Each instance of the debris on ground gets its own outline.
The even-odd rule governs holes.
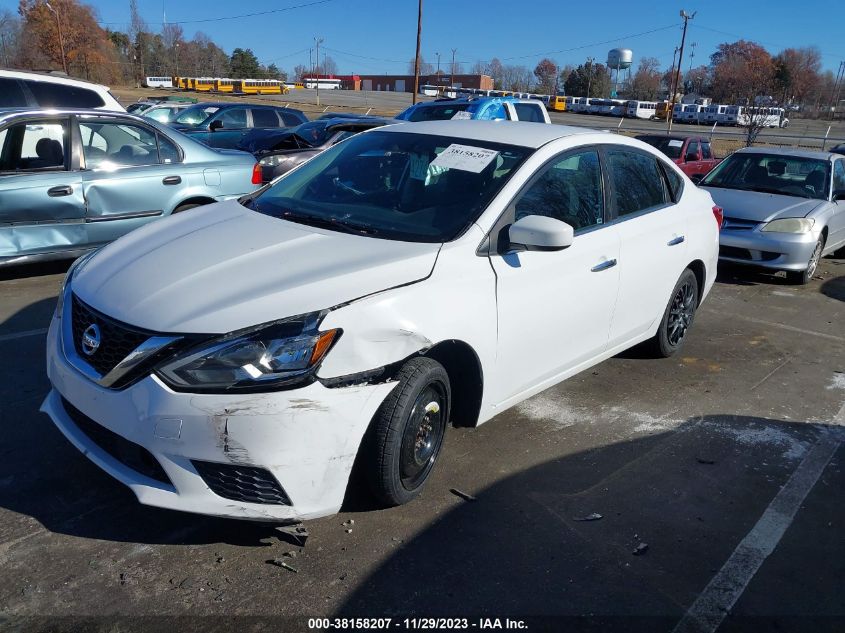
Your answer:
[[[450,492],[466,501],[475,501],[476,497],[464,492],[459,490],[455,488],[451,488]]]
[[[633,555],[638,556],[645,554],[649,547],[648,543],[640,542],[635,548],[632,552]]]
[[[348,529],[347,529],[344,531],[348,534],[352,533],[352,529],[350,528]]]
[[[696,461],[701,464],[712,465],[713,465],[717,462],[716,461],[712,459],[701,457],[696,457]]]
[[[284,559],[284,557],[277,557],[279,558],[270,559],[265,562],[285,569],[294,573],[298,573],[298,570],[287,563]]]
[[[355,521],[353,519],[349,519],[349,520],[343,522],[342,525],[345,527],[349,527],[353,525],[354,525]]]
[[[218,554],[217,556],[216,554],[216,563],[219,564],[225,562],[225,558],[223,556]]]
[[[309,534],[308,530],[301,524],[297,524],[293,525],[276,527],[275,529],[279,538],[293,545],[304,547]]]
[[[588,515],[579,517],[573,517],[574,521],[584,522],[601,520],[604,516],[600,514],[594,512]]]
[[[285,552],[282,556],[285,558],[294,558],[298,555],[296,551],[287,551],[289,552]]]
[[[126,574],[124,573],[120,573],[119,576],[119,583],[121,586],[125,586],[128,582],[128,578]]]

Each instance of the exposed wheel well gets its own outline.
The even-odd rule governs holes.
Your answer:
[[[181,207],[188,205],[202,205],[214,203],[216,201],[212,198],[199,196],[199,197],[190,198],[182,201],[174,208],[173,213],[177,212]]]
[[[479,416],[483,391],[483,373],[480,362],[476,353],[467,343],[457,340],[450,340],[439,343],[423,354],[437,361],[445,368],[450,380],[452,397],[451,412],[451,418],[453,426],[472,427],[476,425]]]
[[[695,275],[699,290],[698,302],[700,304],[704,287],[706,282],[706,269],[704,263],[700,260],[695,260],[690,263],[688,267]]]

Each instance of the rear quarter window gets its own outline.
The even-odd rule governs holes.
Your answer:
[[[75,86],[37,81],[25,80],[25,84],[32,94],[39,106],[44,107],[93,108],[102,107],[105,103],[101,96],[96,92],[92,90]]]
[[[20,107],[27,106],[27,99],[17,79],[8,78],[0,78],[0,107]]]
[[[544,123],[545,121],[540,110],[540,105],[518,103],[513,105],[517,113],[518,120],[524,121]]]

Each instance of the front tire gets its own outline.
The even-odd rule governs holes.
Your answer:
[[[790,283],[798,285],[805,285],[811,281],[818,267],[824,247],[824,236],[820,235],[809,261],[806,269],[802,271],[787,271],[786,274],[787,279]]]
[[[650,342],[652,350],[656,356],[664,358],[670,357],[680,350],[692,325],[697,308],[700,290],[696,276],[689,268],[684,270],[673,290],[656,334]]]
[[[402,505],[412,500],[419,494],[433,469],[441,448],[450,411],[451,394],[448,374],[440,363],[425,357],[417,357],[407,362],[400,370],[397,376],[398,383],[382,404],[373,421],[365,447],[366,469],[373,494],[382,503],[389,506]]]

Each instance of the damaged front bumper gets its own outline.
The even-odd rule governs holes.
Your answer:
[[[49,330],[47,344],[47,370],[53,387],[41,407],[67,438],[94,463],[130,488],[142,504],[222,517],[276,521],[307,519],[332,514],[340,510],[355,457],[370,420],[395,383],[360,385],[330,388],[316,382],[296,390],[255,394],[194,394],[174,392],[155,376],[149,376],[120,391],[99,386],[68,364],[61,351],[55,319]]]

